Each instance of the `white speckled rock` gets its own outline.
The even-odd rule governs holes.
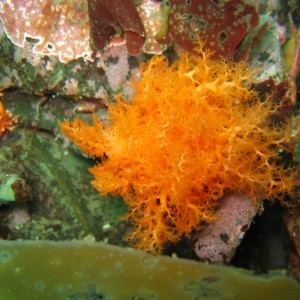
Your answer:
[[[235,253],[236,249],[243,237],[257,211],[257,207],[252,198],[246,195],[235,193],[229,193],[224,196],[220,206],[216,212],[217,219],[195,235],[195,251],[198,257],[202,260],[220,264],[229,263]]]

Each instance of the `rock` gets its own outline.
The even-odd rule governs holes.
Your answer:
[[[216,213],[216,221],[209,224],[203,230],[198,232],[195,236],[195,252],[200,259],[206,261],[220,264],[229,263],[235,253],[236,249],[243,237],[257,211],[257,207],[251,197],[236,193],[229,193],[224,196],[220,206]]]

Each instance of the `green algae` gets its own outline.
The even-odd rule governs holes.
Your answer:
[[[279,272],[266,275],[254,275],[249,271],[228,267],[212,265],[182,259],[159,256],[152,256],[143,252],[130,249],[126,249],[102,243],[72,242],[0,241],[0,291],[1,299],[11,300],[20,299],[24,300],[41,299],[45,300],[76,299],[118,299],[122,300],[131,299],[148,300],[161,299],[165,300],[172,299],[237,299],[241,300],[246,299],[280,299],[299,300],[300,292],[300,285],[290,278],[283,275]]]
[[[0,202],[5,201],[15,201],[15,195],[11,185],[17,180],[18,180],[18,178],[15,174],[11,174],[2,185],[0,180]],[[1,177],[2,173],[0,176]]]
[[[122,237],[127,227],[129,227],[118,219],[125,214],[126,206],[122,199],[115,199],[110,196],[103,197],[91,186],[92,175],[86,170],[94,164],[93,160],[87,158],[72,150],[67,142],[60,134],[59,121],[73,116],[72,110],[78,104],[70,99],[49,96],[40,106],[40,101],[46,98],[31,95],[27,95],[14,91],[4,92],[3,102],[5,107],[15,115],[19,115],[18,127],[12,132],[3,136],[0,149],[0,198],[7,198],[2,208],[2,230],[0,235],[4,238],[15,239],[27,239],[58,240],[83,239],[87,237],[97,240],[106,240],[117,245],[124,244]],[[16,201],[6,201],[13,198],[6,193],[11,184],[9,178],[13,175],[25,181],[32,192],[25,200],[16,198]],[[91,114],[81,116],[87,120],[91,119]]]

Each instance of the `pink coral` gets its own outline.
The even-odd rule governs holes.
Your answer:
[[[90,30],[87,12],[87,4],[85,0],[63,0],[59,1],[51,0],[29,0],[25,1],[21,0],[4,0],[0,2],[0,18],[3,22],[6,34],[11,39],[13,43],[19,46],[24,47],[26,40],[35,40],[33,52],[38,52],[47,55],[57,55],[62,62],[64,62],[81,57],[90,57],[92,50],[89,45],[89,34]]]

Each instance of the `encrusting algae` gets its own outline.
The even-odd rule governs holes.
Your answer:
[[[285,194],[293,192],[296,170],[291,166],[283,166],[278,163],[281,151],[288,151],[288,142],[292,136],[290,122],[274,120],[283,102],[268,96],[261,100],[258,93],[250,86],[256,82],[253,78],[254,72],[248,69],[247,64],[212,60],[210,54],[203,52],[201,45],[198,50],[199,56],[185,54],[177,61],[170,66],[166,56],[156,56],[141,66],[142,81],[133,82],[136,92],[131,101],[127,103],[119,96],[117,104],[108,106],[108,122],[102,121],[94,114],[92,126],[78,119],[71,123],[67,121],[61,124],[62,132],[86,153],[93,157],[101,158],[101,162],[89,170],[95,177],[91,184],[103,195],[121,195],[128,206],[127,218],[136,226],[126,237],[136,248],[159,254],[167,242],[173,243],[178,241],[182,234],[189,235],[193,229],[199,229],[202,223],[214,220],[213,208],[218,205],[225,190],[230,189],[251,195],[255,201],[266,198],[283,200]]]

